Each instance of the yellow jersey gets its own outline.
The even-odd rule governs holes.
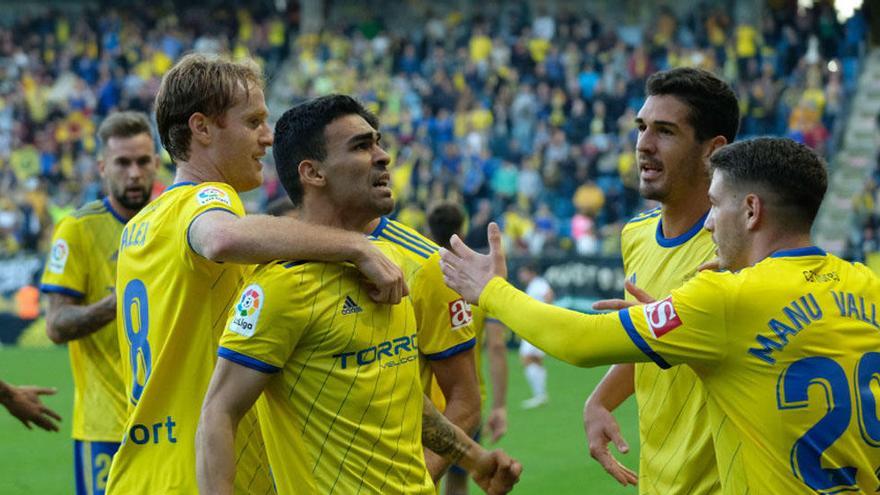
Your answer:
[[[84,305],[92,305],[113,292],[116,280],[117,248],[125,220],[112,207],[108,199],[88,203],[60,221],[55,230],[51,249],[44,268],[41,283],[41,292],[62,294],[76,298]],[[117,332],[115,320],[90,335],[69,342],[68,347],[74,386],[72,436],[75,440],[98,442],[119,442],[122,437],[127,405]]]
[[[429,395],[439,411],[445,410],[446,402],[434,379],[430,364],[431,360],[442,360],[473,348],[476,343],[473,326],[471,308],[460,295],[445,285],[440,267],[439,246],[416,231],[399,222],[382,217],[378,225],[371,234],[375,238],[391,243],[408,259],[418,264],[421,268],[415,272],[409,286],[417,321],[420,357],[419,362],[422,387]]]
[[[111,465],[107,493],[131,494],[138,493],[197,493],[195,438],[201,407],[214,367],[219,339],[229,308],[234,302],[244,275],[252,268],[245,265],[212,262],[196,253],[189,243],[189,227],[198,216],[208,211],[221,210],[237,216],[244,216],[244,208],[236,192],[227,184],[213,182],[198,184],[186,182],[173,185],[129,221],[121,236],[117,279],[119,336],[129,413],[122,444]],[[236,489],[237,493],[272,493],[273,489],[260,431],[250,412],[242,423],[243,428],[257,428],[238,442]]]
[[[583,367],[612,362],[652,361],[663,368],[686,363],[702,381],[707,392],[706,413],[714,443],[722,494],[766,493],[786,495],[847,492],[874,493],[880,484],[877,471],[880,460],[880,421],[877,414],[880,336],[877,307],[880,302],[880,281],[865,265],[849,263],[814,247],[778,251],[751,267],[736,272],[700,272],[669,296],[653,303],[607,314],[590,316],[535,303],[498,277],[488,283],[479,302],[520,334],[551,354]],[[551,324],[559,331],[549,335],[541,330]]]
[[[374,304],[363,289],[357,269],[348,263],[297,262],[262,264],[247,281],[228,320],[219,351],[220,357],[264,373],[276,373],[256,404],[279,494],[351,493],[400,494],[433,494],[433,485],[424,462],[421,439],[423,393],[417,369],[419,341],[411,297],[394,306]],[[379,248],[409,274],[418,267],[388,243],[378,242]]]
[[[639,493],[646,495],[695,495],[719,493],[720,488],[714,452],[705,412],[705,390],[695,373],[688,367],[681,366],[667,372],[652,363],[636,363],[635,368],[635,392],[639,414],[640,454],[639,465]],[[663,237],[661,212],[659,207],[644,212],[625,225],[621,234],[621,250],[626,277],[654,297],[660,297],[668,294],[694,275],[699,265],[714,258],[716,248],[709,231],[702,228],[706,216],[701,217],[686,233],[674,238]],[[627,292],[626,300],[635,300]]]

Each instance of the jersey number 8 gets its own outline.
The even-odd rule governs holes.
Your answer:
[[[144,283],[138,279],[132,279],[125,287],[123,299],[123,322],[129,346],[129,354],[132,373],[132,391],[129,399],[132,404],[137,404],[150,376],[152,363],[148,338],[149,322],[147,292]]]

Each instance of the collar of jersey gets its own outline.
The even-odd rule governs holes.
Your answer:
[[[384,230],[388,222],[387,216],[382,216],[379,223],[373,231],[369,235],[374,237],[378,237]]]
[[[123,217],[115,210],[110,202],[108,197],[104,197],[103,202],[104,205],[114,218],[124,225],[128,221]]]
[[[184,181],[186,182],[181,182],[173,184],[167,188],[166,187],[166,191],[182,186],[196,185],[196,183],[191,181]]]
[[[656,233],[656,241],[660,246],[668,248],[680,246],[688,241],[698,234],[702,229],[708,214],[708,210],[691,228],[679,236],[672,238],[664,238],[662,230],[662,216],[658,223]]]
[[[827,253],[821,248],[814,246],[810,246],[808,247],[796,248],[776,251],[770,255],[771,258],[790,257],[812,256],[816,255],[821,256],[825,256]]]

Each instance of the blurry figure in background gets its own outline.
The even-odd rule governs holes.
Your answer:
[[[527,381],[532,392],[532,397],[522,402],[522,408],[527,409],[532,409],[545,404],[550,400],[547,391],[547,372],[543,362],[544,352],[526,340],[522,338],[519,351]],[[547,281],[538,274],[537,266],[531,264],[525,264],[518,269],[518,277],[521,284],[525,287],[525,292],[531,297],[546,304],[553,304],[555,297],[554,292]],[[554,329],[547,329],[548,332]]]
[[[490,411],[485,424],[491,434],[492,443],[497,442],[507,431],[507,411],[506,407],[507,389],[507,351],[505,340],[506,327],[500,322],[489,315],[477,305],[471,305],[473,320],[472,324],[476,337],[475,365],[480,388],[481,402],[485,407],[487,403],[486,385],[482,369],[482,350],[484,341],[488,358],[490,380],[492,385],[492,399]],[[453,234],[461,236],[464,222],[464,212],[460,206],[451,202],[442,202],[432,207],[428,214],[428,225],[431,238],[441,246],[450,250],[449,242]],[[450,469],[445,478],[445,495],[464,495],[468,493],[467,472],[455,464]],[[430,391],[425,391],[432,397],[441,392],[435,380]],[[473,436],[475,440],[480,441],[480,431]]]

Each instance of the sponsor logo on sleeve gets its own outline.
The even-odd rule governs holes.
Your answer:
[[[220,203],[231,207],[231,201],[227,192],[216,187],[210,186],[206,186],[197,193],[197,200],[199,205],[203,206],[210,203]]]
[[[458,299],[449,303],[448,305],[449,309],[450,323],[453,330],[456,330],[470,324],[472,320],[472,311],[470,305],[462,299]]]
[[[63,239],[57,239],[50,251],[47,269],[51,272],[59,274],[63,274],[69,255],[69,248],[67,242]]]
[[[229,330],[245,337],[249,337],[253,336],[262,308],[265,303],[265,298],[262,288],[256,284],[251,284],[244,289],[238,303],[234,306],[232,320],[229,325]]]
[[[644,312],[648,326],[652,334],[655,338],[659,338],[683,324],[676,311],[673,302],[672,295],[662,300],[649,304],[644,307]]]

